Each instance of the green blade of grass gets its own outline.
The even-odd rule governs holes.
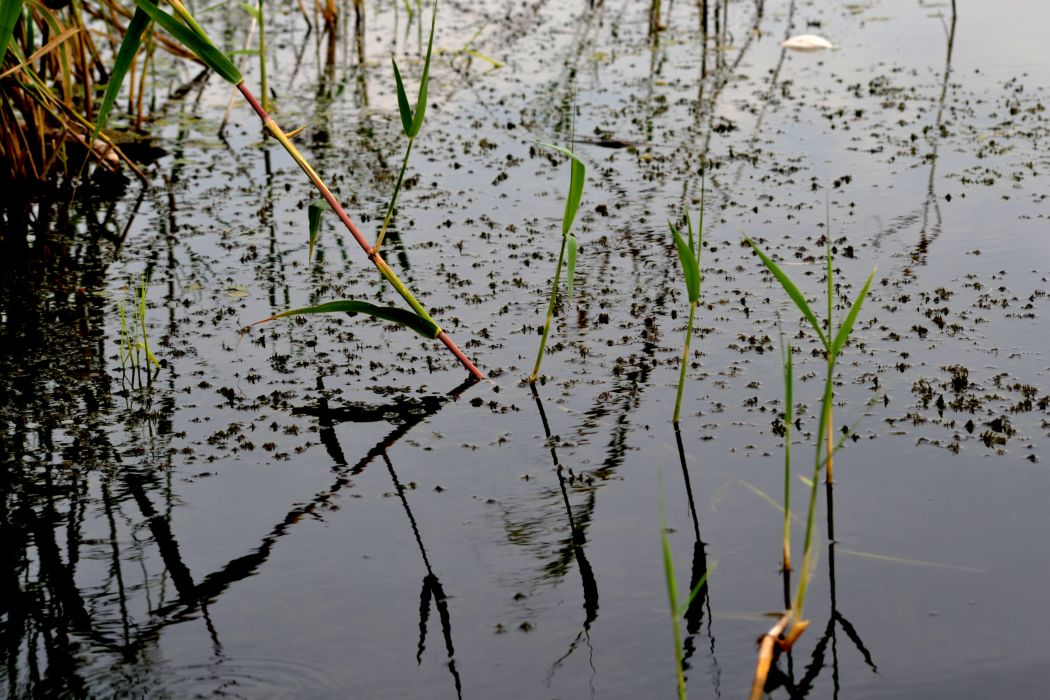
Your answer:
[[[434,322],[408,310],[395,307],[383,307],[359,300],[338,300],[320,304],[313,306],[287,310],[253,323],[249,327],[266,322],[298,315],[332,313],[345,313],[354,314],[359,313],[398,324],[414,331],[427,338],[432,339],[436,338],[440,332],[440,328]]]
[[[160,9],[149,0],[135,0],[137,6],[181,44],[193,53],[207,66],[225,80],[235,85],[239,84],[242,80],[242,76],[233,61],[203,36]]]
[[[144,33],[152,20],[146,12],[137,8],[126,29],[125,34],[117,54],[102,101],[97,112],[94,130],[89,143],[93,143],[106,124],[110,113],[115,103],[126,75],[129,70],[139,48]]]
[[[312,202],[309,206],[308,210],[309,234],[308,261],[312,259],[314,249],[321,230],[322,214],[327,210],[331,210],[331,205],[324,199]]]
[[[822,329],[820,324],[802,294],[790,279],[750,238],[746,240],[759,256],[763,263],[780,283],[783,288],[817,333],[826,350],[830,351],[829,341]]]
[[[571,301],[573,293],[575,271],[577,256],[578,243],[576,238],[570,234],[567,237],[567,274],[566,301]]]
[[[15,27],[21,14],[24,0],[0,0],[0,64],[2,64],[6,51],[14,32]]]
[[[413,139],[419,132],[423,124],[426,108],[428,93],[429,73],[431,62],[433,41],[436,25],[437,4],[435,0],[426,56],[415,110],[410,129],[406,134]]]
[[[411,131],[413,124],[413,115],[399,70],[395,60],[391,58],[395,77],[397,95],[399,110],[404,132],[407,136],[411,137]]]
[[[858,294],[851,307],[845,319],[841,325],[831,345],[830,353],[832,357],[836,357],[841,350],[848,338],[861,308],[863,302],[868,292],[876,271],[873,270],[863,287]]]
[[[687,611],[700,591],[707,581],[709,575],[716,567],[716,563],[712,563],[704,573],[681,606],[677,609],[680,611]]]
[[[668,221],[669,228],[672,233],[685,279],[689,300],[692,304],[698,301],[700,292],[700,279],[699,266],[694,254],[691,234],[689,243],[685,240],[672,222]]]
[[[566,204],[563,219],[563,235],[568,233],[572,226],[580,204],[586,176],[586,168],[583,162],[579,160],[571,150],[553,144],[538,142],[541,146],[552,149],[565,155],[571,159],[571,174],[569,191],[566,200]]]

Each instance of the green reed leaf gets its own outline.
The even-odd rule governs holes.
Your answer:
[[[24,0],[0,0],[0,64],[2,64],[6,51],[14,32],[15,27],[21,14]]]
[[[338,300],[320,304],[313,306],[287,310],[250,325],[298,315],[332,313],[362,314],[397,324],[410,329],[429,339],[435,339],[441,330],[433,321],[426,319],[411,311],[395,307],[378,306],[365,301],[355,300]]]
[[[700,274],[698,260],[694,257],[691,234],[689,242],[686,241],[672,222],[668,221],[669,228],[673,235],[685,279],[689,299],[692,304],[698,302],[700,291]]]
[[[308,261],[312,259],[313,253],[321,228],[322,214],[326,211],[331,210],[331,205],[324,199],[312,202],[308,208],[309,234]]]
[[[876,271],[873,270],[863,287],[858,294],[851,307],[845,319],[839,329],[831,345],[830,352],[831,357],[836,357],[841,350],[848,338],[859,313],[863,302],[868,292]]]
[[[802,294],[790,279],[750,238],[746,240],[756,252],[764,264],[779,282],[785,291],[806,318],[817,333],[826,350],[830,351],[829,341],[822,329],[820,324]]]
[[[109,116],[117,98],[124,80],[134,60],[144,33],[152,21],[147,13],[137,8],[126,29],[125,34],[117,54],[102,101],[97,112],[94,131],[89,142],[93,143],[108,121]]]
[[[711,572],[713,572],[717,565],[716,563],[712,563],[704,573],[699,580],[679,609],[679,611],[683,612],[687,611],[700,591],[706,583]]]
[[[395,60],[392,57],[392,61],[396,84],[398,104],[404,132],[407,136],[411,137],[411,131],[413,123],[413,115],[399,70]]]
[[[222,52],[203,35],[185,25],[169,14],[160,9],[149,0],[135,0],[137,6],[181,44],[193,53],[207,66],[225,80],[235,85],[242,81],[241,73],[227,55]]]
[[[563,219],[563,235],[567,234],[571,228],[580,205],[586,176],[586,168],[583,162],[579,160],[571,150],[553,144],[538,142],[542,146],[554,150],[567,156],[571,159],[571,172],[570,185],[566,200],[566,204]]]
[[[578,242],[576,238],[570,234],[566,236],[567,248],[567,272],[566,301],[571,301],[574,287],[574,280],[577,257]]]
[[[431,63],[433,42],[436,24],[437,8],[437,3],[435,0],[426,56],[415,110],[410,129],[407,134],[410,138],[414,138],[419,132],[423,123],[427,104],[429,77],[429,72]]]

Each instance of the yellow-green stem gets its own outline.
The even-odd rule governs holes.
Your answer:
[[[676,401],[673,419],[673,423],[679,423],[680,411],[687,369],[696,308],[697,308],[697,302],[691,302],[683,351],[681,361],[680,375],[678,385]]]
[[[410,137],[396,183],[393,194],[387,208],[382,226],[373,249],[378,251],[385,237],[402,184],[404,174],[405,174],[411,151],[414,141],[414,137]]]
[[[557,295],[560,278],[567,242],[567,237],[563,236],[561,247],[558,259],[556,271],[552,286],[549,304],[538,353],[533,371],[529,378],[529,382],[533,383],[537,380],[556,304]]]
[[[262,98],[261,102],[264,108],[269,109],[270,105],[267,75],[266,58],[267,54],[265,24],[264,9],[264,0],[258,0],[257,7],[259,16],[258,20],[259,28],[259,44],[258,48],[259,54],[260,78]]]

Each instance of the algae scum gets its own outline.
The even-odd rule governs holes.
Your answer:
[[[728,2],[704,60],[696,4],[663,3],[659,41],[650,41],[648,2],[441,4],[426,114],[384,244],[384,256],[489,379],[474,384],[444,347],[395,325],[346,314],[283,319],[240,334],[245,325],[286,309],[342,298],[399,304],[328,212],[310,259],[307,214],[317,194],[244,105],[217,137],[230,89],[185,61],[158,64],[150,189],[131,182],[119,196],[94,184],[6,215],[0,305],[0,554],[0,694],[11,697],[672,697],[676,681],[659,534],[660,484],[680,591],[718,563],[683,618],[681,652],[692,697],[743,697],[753,682],[757,640],[784,604],[781,574],[784,412],[777,315],[795,351],[793,457],[808,479],[826,363],[818,340],[746,243],[748,236],[775,258],[811,301],[824,298],[827,239],[834,250],[835,314],[840,320],[876,264],[873,286],[836,371],[834,541],[822,491],[807,633],[775,662],[766,686],[772,697],[1039,697],[1049,662],[1043,594],[1049,576],[1050,356],[1045,352],[1050,242],[1050,58],[1041,39],[1050,11],[1031,2],[962,3],[953,33],[949,2]],[[335,35],[307,28],[294,4],[273,8],[267,29],[271,110],[307,156],[370,239],[381,227],[405,148],[389,55],[412,87],[419,83],[430,13],[368,3],[361,34],[348,4]],[[572,298],[560,295],[535,392],[528,387],[560,241],[569,161],[536,143],[570,143],[588,175],[573,233],[580,243]],[[703,163],[705,183],[701,290],[678,427],[671,426],[689,301],[668,223],[698,211]],[[201,15],[212,34],[239,48],[247,38],[248,16],[234,7]],[[792,476],[793,554],[799,560],[809,485]],[[804,32],[827,36],[837,48],[819,53],[785,53],[780,41]],[[142,333],[162,367],[128,359]]]

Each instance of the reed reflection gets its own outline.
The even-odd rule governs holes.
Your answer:
[[[705,615],[707,622],[706,635],[708,643],[708,651],[711,657],[711,675],[715,697],[721,697],[720,688],[721,669],[715,654],[715,639],[711,628],[712,618],[709,587],[707,545],[701,538],[700,524],[693,493],[686,455],[678,423],[674,427],[675,437],[694,533],[694,543],[689,588],[691,592],[702,581],[699,591],[685,612],[686,627],[687,635],[683,641],[683,671],[689,670],[690,660],[696,652],[696,636],[702,631]]]

